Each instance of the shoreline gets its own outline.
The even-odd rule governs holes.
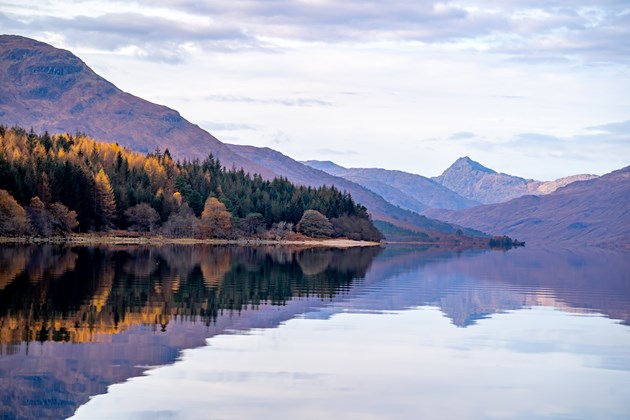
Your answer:
[[[302,246],[323,247],[342,248],[376,246],[382,246],[382,242],[360,241],[343,238],[325,239],[308,238],[298,239],[284,239],[276,240],[251,238],[247,239],[228,240],[222,239],[169,238],[158,236],[136,236],[132,237],[111,235],[80,234],[63,237],[0,237],[0,244],[55,244],[78,245],[149,245],[153,246],[170,245],[195,245],[199,244],[214,245],[264,246],[274,245],[279,246]]]

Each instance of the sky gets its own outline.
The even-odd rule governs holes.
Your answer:
[[[363,0],[140,0],[136,1],[0,0],[0,33],[25,35],[71,51],[98,73],[126,92],[177,110],[187,119],[207,130],[223,142],[269,147],[299,160],[330,160],[347,167],[381,167],[435,177],[462,155],[498,171],[529,178],[548,180],[579,173],[603,174],[630,164],[630,0],[570,1],[548,0],[461,1]]]

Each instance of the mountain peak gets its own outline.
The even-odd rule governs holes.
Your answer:
[[[465,156],[457,159],[446,171],[457,169],[467,169],[487,173],[493,174],[497,172],[486,167],[468,157],[469,156]]]

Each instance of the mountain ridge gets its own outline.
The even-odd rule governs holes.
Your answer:
[[[308,165],[326,171],[330,171],[336,175],[357,183],[371,190],[387,199],[391,203],[415,212],[421,212],[429,208],[461,209],[481,204],[475,201],[467,199],[427,177],[398,170],[391,170],[379,168],[346,168],[329,161],[319,161],[311,160],[303,162]]]
[[[578,245],[592,245],[606,247],[621,247],[630,249],[630,166],[596,178],[570,183],[547,195],[527,195],[502,203],[497,203],[456,211],[435,209],[427,210],[425,214],[448,222],[462,224],[478,229],[510,235],[537,245],[551,244]]]
[[[464,197],[482,204],[491,204],[503,202],[528,194],[549,194],[558,188],[569,184],[574,181],[592,179],[597,176],[586,174],[574,175],[547,182],[534,180],[497,172],[465,156],[458,159],[440,175],[431,179]]]
[[[267,177],[276,175],[267,169],[234,153],[211,134],[184,119],[177,111],[162,105],[155,104],[118,89],[115,85],[98,75],[86,64],[70,51],[56,48],[48,44],[28,38],[14,35],[0,35],[0,83],[3,87],[0,97],[0,119],[8,125],[32,128],[37,132],[68,133],[83,132],[97,139],[116,143],[144,153],[169,148],[175,158],[206,158],[210,152],[228,168],[234,165]],[[179,145],[175,151],[173,144]]]

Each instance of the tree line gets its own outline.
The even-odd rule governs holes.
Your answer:
[[[350,195],[332,186],[312,187],[294,185],[285,178],[266,180],[257,174],[251,175],[237,168],[225,169],[219,160],[210,155],[202,161],[192,160],[175,161],[168,150],[141,154],[114,143],[99,142],[83,134],[39,134],[16,127],[11,128],[0,125],[0,235],[17,235],[32,234],[46,236],[71,232],[100,232],[112,229],[157,233],[174,237],[223,238],[284,236],[296,231],[315,237],[347,237],[352,239],[381,240],[383,235],[374,227],[365,207],[354,202]]]

